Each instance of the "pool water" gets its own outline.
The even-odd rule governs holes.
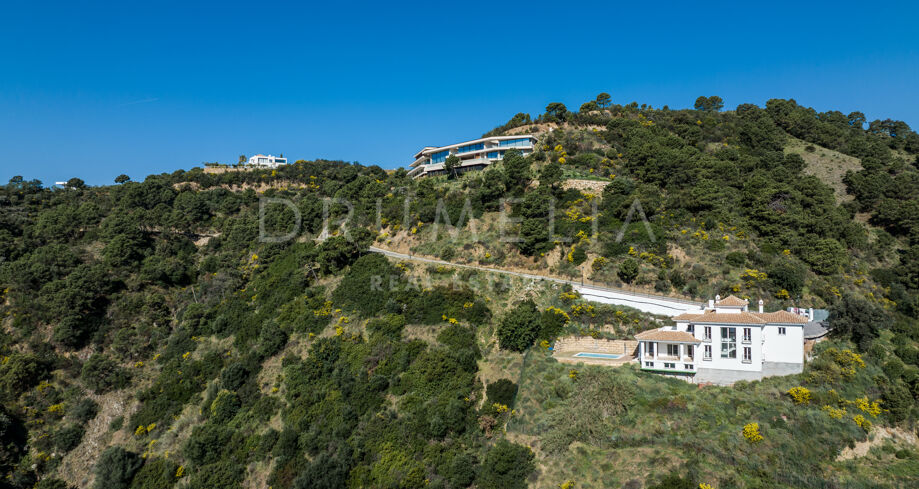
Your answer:
[[[591,358],[614,359],[618,359],[623,355],[618,354],[600,353],[584,352],[580,352],[573,355],[574,357]]]

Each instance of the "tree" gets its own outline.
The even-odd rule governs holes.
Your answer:
[[[98,353],[91,357],[82,367],[81,376],[84,385],[98,394],[104,393],[114,389],[120,389],[126,387],[130,379],[129,372],[104,354]]]
[[[531,177],[530,170],[531,163],[529,158],[525,157],[516,149],[506,151],[503,159],[505,186],[510,190],[522,190],[528,185]]]
[[[709,112],[715,112],[720,111],[723,107],[723,99],[719,96],[713,96],[709,97],[701,96],[696,99],[694,106],[694,109]]]
[[[579,112],[583,114],[592,111],[598,110],[600,108],[599,107],[595,101],[588,101],[581,105]]]
[[[556,160],[545,165],[542,169],[539,176],[539,184],[547,186],[555,190],[563,182],[563,171],[560,164]]]
[[[136,472],[143,464],[143,460],[135,453],[127,451],[119,446],[114,446],[105,450],[101,455],[94,469],[96,477],[94,485],[95,489],[127,489],[130,485]]]
[[[67,188],[76,189],[82,189],[86,188],[86,184],[82,179],[74,177],[68,180],[65,184]]]
[[[445,160],[444,165],[444,169],[447,173],[449,178],[456,178],[456,169],[460,164],[460,159],[456,155],[450,154]]]
[[[477,487],[484,489],[524,489],[528,486],[526,479],[535,468],[533,461],[534,455],[528,447],[523,446],[512,443],[502,438],[489,451],[486,455],[477,482]]]
[[[603,92],[598,94],[596,98],[596,104],[601,108],[605,108],[609,106],[611,101],[611,97],[609,93]]]
[[[118,184],[122,184],[130,181],[131,180],[129,176],[125,174],[121,174],[116,177],[114,181]]]
[[[626,283],[630,285],[639,274],[639,266],[638,262],[631,258],[628,258],[621,264],[617,273],[618,277]]]
[[[521,352],[530,347],[538,336],[540,324],[539,325],[540,314],[535,304],[531,299],[519,304],[504,316],[497,329],[499,344],[502,349]]]
[[[811,265],[814,271],[820,274],[827,275],[838,272],[848,261],[847,252],[845,248],[837,241],[831,238],[818,239],[802,251],[802,258]]]
[[[883,329],[889,329],[892,321],[889,315],[882,309],[855,295],[846,294],[838,303],[831,307],[828,321],[831,327],[831,333],[835,336],[851,339],[862,350],[866,350],[872,340],[878,336],[878,332]]]
[[[547,105],[546,110],[546,114],[552,118],[557,120],[564,121],[567,117],[567,107],[563,104],[558,102],[554,102]]]
[[[242,155],[239,155],[238,162],[239,165],[243,165],[247,163],[248,159],[245,154]]]

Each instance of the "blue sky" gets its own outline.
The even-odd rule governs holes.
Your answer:
[[[149,174],[199,166],[204,161],[235,162],[239,154],[282,153],[291,159],[340,159],[391,168],[407,165],[416,149],[478,136],[519,112],[539,114],[549,102],[560,101],[574,109],[604,90],[617,102],[689,107],[698,95],[721,95],[730,109],[741,103],[763,104],[770,98],[791,98],[819,110],[864,111],[869,119],[891,117],[919,127],[919,36],[915,35],[919,6],[894,2],[770,3],[763,8],[742,2],[634,2],[618,6],[612,2],[457,2],[329,2],[296,5],[268,2],[170,2],[64,3],[10,0],[0,6],[0,183],[17,174],[51,183],[77,176],[92,184],[106,184],[122,172],[138,180]]]

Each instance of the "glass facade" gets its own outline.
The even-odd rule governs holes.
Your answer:
[[[480,143],[474,144],[462,146],[456,149],[458,154],[474,151],[480,150],[484,149],[484,143]]]
[[[499,147],[511,147],[528,146],[532,145],[529,139],[523,138],[525,139],[503,140],[499,142]]]
[[[502,159],[505,153],[505,151],[491,151],[486,154],[486,157],[490,159]]]
[[[434,152],[431,156],[431,163],[441,163],[445,162],[446,158],[449,154],[449,150],[444,150],[446,151],[442,151],[435,153]]]

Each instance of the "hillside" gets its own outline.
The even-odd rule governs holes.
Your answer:
[[[919,136],[897,121],[866,121],[858,114],[820,113],[783,99],[723,112],[716,100],[703,98],[696,111],[588,102],[577,113],[553,103],[536,119],[522,113],[488,134],[539,133],[541,149],[526,158],[512,151],[484,172],[411,180],[405,173],[335,161],[300,161],[276,170],[212,173],[197,168],[109,186],[54,189],[17,177],[0,189],[0,474],[1,488],[478,488],[697,488],[702,482],[717,488],[911,487],[919,481],[919,321]],[[546,350],[559,337],[573,335],[629,339],[668,320],[620,307],[587,303],[563,285],[450,266],[393,260],[367,250],[372,246],[464,263],[552,276],[695,300],[730,294],[764,300],[769,311],[794,306],[830,308],[834,337],[820,344],[802,374],[725,387],[695,385],[638,371],[634,364],[616,368],[562,365]],[[756,422],[762,440],[743,432]]]

